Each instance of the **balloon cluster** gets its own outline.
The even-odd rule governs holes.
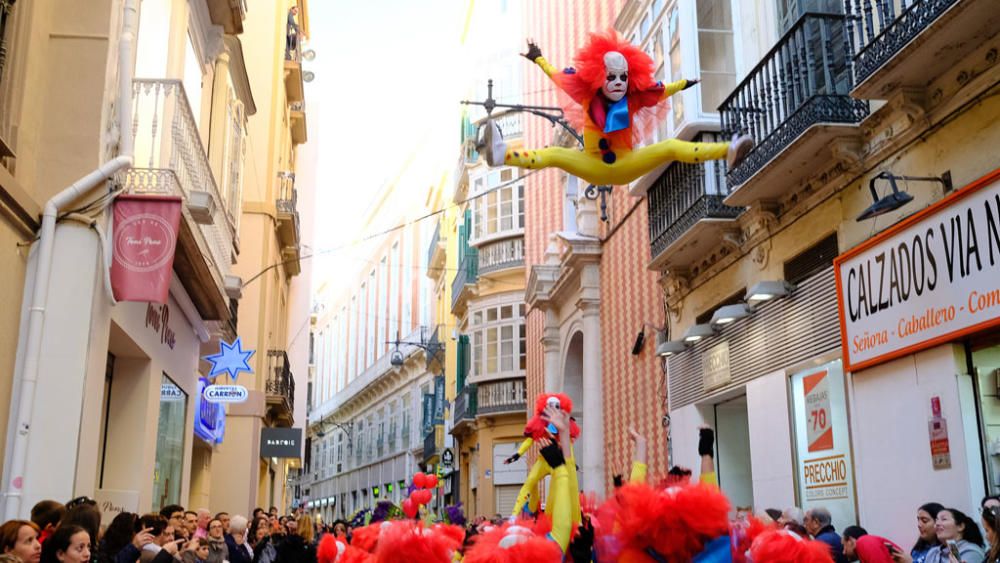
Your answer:
[[[413,477],[412,482],[414,489],[407,498],[402,501],[402,509],[405,515],[409,518],[414,518],[417,514],[420,507],[429,504],[433,496],[431,489],[437,488],[438,483],[438,479],[436,475],[417,472]]]

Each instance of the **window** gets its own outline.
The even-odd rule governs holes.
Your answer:
[[[682,79],[682,55],[680,47],[680,39],[679,10],[676,4],[670,8],[666,18],[667,32],[666,39],[670,62],[670,82],[676,81]],[[673,119],[675,128],[684,120],[684,111],[683,96],[674,96],[671,100],[671,107],[673,110]]]
[[[376,312],[377,322],[379,329],[376,336],[378,344],[377,345],[378,352],[375,356],[380,356],[384,350],[386,345],[384,343],[389,341],[392,337],[389,333],[389,324],[387,315],[388,303],[388,276],[389,272],[388,267],[388,257],[383,257],[379,263],[378,280],[378,296],[377,303],[378,307]]]
[[[401,401],[402,405],[401,412],[401,449],[407,449],[410,447],[411,439],[411,427],[412,407],[409,393],[407,393],[402,396]]]
[[[472,226],[470,240],[474,241],[509,234],[518,234],[524,229],[523,184],[519,182],[506,185],[515,179],[515,172],[513,168],[504,168],[497,170],[491,170],[473,180],[473,200],[471,206]]]
[[[161,390],[156,445],[152,508],[154,512],[169,504],[175,504],[180,501],[185,435],[185,419],[187,394],[164,373],[161,377]]]
[[[372,365],[376,359],[375,348],[376,334],[378,326],[378,320],[376,310],[376,297],[377,293],[376,280],[376,273],[374,269],[370,273],[369,278],[367,298],[367,318],[365,323],[367,328],[367,339],[365,368]]]
[[[344,435],[344,431],[338,431],[337,436],[336,461],[339,464],[343,462],[343,457]]]
[[[389,333],[386,341],[394,339],[397,333],[400,332],[399,325],[399,304],[397,300],[400,290],[400,250],[398,241],[393,243],[390,253],[389,271],[390,283],[389,281],[390,288],[388,296],[389,301],[388,328]]]
[[[247,119],[243,104],[237,99],[230,89],[226,111],[228,134],[225,140],[226,168],[223,172],[224,178],[220,179],[223,187],[226,199],[226,209],[229,219],[236,227],[238,233],[239,221],[241,214],[241,206],[243,183],[243,167],[246,151],[245,135],[247,127]]]
[[[698,0],[697,5],[698,39],[702,105],[703,112],[714,112],[726,97],[734,90],[736,83],[736,75],[731,4],[729,0]]]
[[[200,122],[201,118],[202,98],[202,82],[203,76],[202,69],[202,65],[195,51],[192,39],[189,35],[185,46],[185,56],[183,74],[183,85],[196,125],[201,129]]]
[[[472,345],[471,376],[475,378],[490,378],[502,375],[518,375],[526,369],[526,358],[524,314],[524,304],[516,302],[490,306],[472,312],[469,329]]]
[[[377,416],[378,421],[377,440],[377,457],[381,458],[385,452],[384,448],[385,444],[385,430],[386,426],[385,419],[385,410],[380,409]]]
[[[350,324],[348,338],[348,376],[352,381],[358,373],[357,366],[357,351],[359,342],[358,329],[358,315],[359,315],[357,298],[352,296],[350,304]],[[365,287],[362,285],[362,294]]]
[[[355,464],[360,465],[362,458],[362,453],[364,449],[365,439],[364,441],[365,432],[364,434],[365,426],[364,421],[358,421],[357,435],[355,441]]]

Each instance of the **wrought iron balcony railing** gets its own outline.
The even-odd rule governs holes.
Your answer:
[[[507,413],[526,412],[526,386],[523,378],[509,380],[482,382],[477,384],[477,416]]]
[[[266,382],[266,393],[269,401],[277,404],[286,412],[279,412],[279,415],[290,419],[294,411],[295,383],[286,351],[282,350],[268,350],[268,378]]]
[[[855,53],[854,58],[854,69],[855,83],[860,84],[885,64],[926,28],[959,0],[846,0],[845,4],[849,21],[850,41]]]
[[[425,462],[433,457],[437,454],[438,448],[437,429],[438,431],[439,426],[435,426],[424,436],[423,445],[423,458]]]
[[[477,412],[478,402],[477,384],[466,384],[458,393],[453,404],[452,417],[453,415],[453,427],[457,427],[463,422],[474,421]]]
[[[674,163],[668,167],[648,191],[648,208],[651,255],[654,260],[670,245],[702,219],[734,219],[740,215],[742,208],[723,205],[725,190],[725,164],[721,161],[711,161],[700,164]]]
[[[478,273],[482,275],[508,269],[522,267],[524,263],[524,238],[519,237],[486,244],[478,248]]]
[[[741,185],[787,148],[810,127],[817,124],[857,124],[870,112],[867,102],[851,98],[850,49],[843,15],[807,13],[798,20],[736,88],[719,108],[723,132],[728,136],[736,132],[744,132],[752,135],[758,144],[745,160],[727,174],[728,184],[731,190]]]
[[[478,254],[475,248],[469,248],[459,266],[458,271],[452,283],[452,308],[454,309],[457,303],[462,299],[466,286],[475,284],[478,278]]]
[[[203,255],[215,267],[219,292],[225,295],[223,280],[231,271],[234,248],[235,224],[226,211],[228,203],[222,198],[199,134],[197,125],[181,81],[164,79],[135,79],[133,83],[133,131],[135,142],[135,165],[122,179],[127,191],[133,193],[181,195],[187,203],[184,214],[187,219],[198,226],[193,230]]]

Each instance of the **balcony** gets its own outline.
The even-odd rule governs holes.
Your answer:
[[[478,400],[477,384],[466,384],[458,393],[453,404],[452,411],[452,434],[460,434],[471,425],[474,425],[477,412]]]
[[[427,256],[428,269],[426,274],[433,279],[437,279],[444,270],[446,259],[446,240],[441,237],[441,223],[438,221],[428,247]]]
[[[475,248],[468,248],[459,266],[458,271],[452,283],[452,313],[457,314],[464,310],[466,306],[468,298],[474,293],[478,277],[478,254]]]
[[[230,317],[229,300],[225,291],[224,279],[230,275],[234,256],[235,225],[226,212],[226,203],[222,198],[213,174],[182,84],[179,80],[135,79],[133,83],[133,128],[135,139],[135,166],[118,177],[127,192],[133,194],[177,195],[184,198],[174,269],[203,320],[228,321]]]
[[[284,71],[284,79],[287,103],[291,104],[304,101],[304,84],[301,60],[301,53],[299,47],[298,39],[294,39],[294,47],[285,50]]]
[[[965,57],[977,50],[987,50],[991,41],[996,48],[995,36],[1000,26],[1000,7],[995,0],[851,0],[846,3],[851,44],[856,51],[854,58],[854,96],[864,99],[886,99],[892,91],[905,87],[926,88],[933,80],[949,70],[957,67]]]
[[[307,132],[305,106],[304,101],[289,103],[289,114],[291,138],[294,144],[302,144],[308,141]]]
[[[519,237],[485,244],[478,248],[478,270],[480,276],[524,267],[524,242],[523,235]]]
[[[477,384],[477,417],[492,416],[504,414],[525,414],[527,406],[526,399],[526,387],[524,378],[510,380],[482,382]]]
[[[787,194],[795,184],[818,172],[816,163],[830,161],[837,146],[843,142],[858,143],[860,137],[857,125],[869,112],[868,103],[849,96],[852,82],[843,15],[807,13],[799,19],[737,87],[719,108],[724,133],[743,132],[751,134],[757,144],[745,160],[726,174],[730,193],[725,202],[729,206],[743,207],[759,200],[776,200]]]
[[[281,249],[282,260],[286,270],[291,275],[296,275],[301,271],[300,258],[300,220],[297,208],[297,191],[295,187],[295,175],[291,172],[279,172],[277,177],[276,214],[276,225],[278,238]]]
[[[435,425],[433,429],[424,436],[423,445],[423,463],[435,463],[438,456],[444,445],[444,429],[443,425]]]
[[[736,228],[736,219],[742,212],[741,208],[726,206],[723,202],[725,190],[724,165],[723,161],[711,161],[701,164],[674,163],[670,165],[654,183],[648,192],[648,211],[652,261],[649,269],[660,270],[671,267],[684,267],[694,263],[705,256],[714,245],[721,241],[726,232]]]
[[[226,34],[231,35],[237,35],[243,33],[244,29],[243,25],[247,11],[246,0],[207,0],[208,8],[212,24],[221,26]]]
[[[294,408],[295,384],[286,351],[282,350],[269,350],[267,354],[268,358],[268,367],[267,380],[265,385],[266,401],[269,417],[276,426],[291,426],[294,419]]]

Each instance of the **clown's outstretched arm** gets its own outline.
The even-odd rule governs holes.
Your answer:
[[[545,59],[541,52],[540,47],[529,39],[528,44],[528,51],[521,55],[540,67],[559,88],[566,92],[559,80],[558,77],[569,71],[560,71]],[[574,100],[579,103],[581,100]]]
[[[507,458],[504,462],[505,464],[509,464],[517,461],[524,456],[533,444],[533,440],[531,437],[527,437],[521,444],[515,454],[514,454]]]
[[[629,427],[629,435],[634,445],[633,454],[633,463],[630,478],[630,482],[635,483],[644,483],[646,479],[648,467],[647,462],[647,445],[646,438]]]
[[[718,484],[714,461],[714,431],[708,427],[703,427],[699,429],[699,441],[698,450],[701,457],[701,468],[699,480],[703,483],[716,485]]]

